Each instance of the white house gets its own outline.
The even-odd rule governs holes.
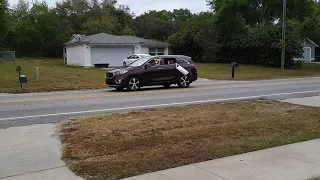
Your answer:
[[[150,40],[132,36],[117,36],[104,33],[92,35],[87,36],[85,35],[74,34],[68,42],[64,44],[64,56],[65,60],[68,65],[72,65],[88,67],[94,67],[95,65],[108,64],[111,66],[121,66],[125,58],[133,54],[139,54],[162,55],[168,55],[168,50],[169,44]]]
[[[307,38],[306,38],[303,43],[302,46],[303,44],[303,53],[301,58],[294,58],[294,60],[302,60],[306,62],[311,62],[315,61],[316,52],[316,48],[320,47],[319,46],[311,40]]]

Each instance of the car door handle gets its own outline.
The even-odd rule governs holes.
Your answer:
[[[158,70],[163,70],[163,68],[158,68]]]

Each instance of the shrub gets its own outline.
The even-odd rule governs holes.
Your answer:
[[[301,69],[304,63],[305,62],[301,60],[297,60],[295,61],[294,62],[294,63],[292,67],[292,69]]]
[[[275,67],[280,67],[281,63],[281,45],[282,47],[281,38],[281,27],[277,25],[273,25],[271,26],[267,26],[263,28],[255,28],[250,30],[247,34],[235,36],[232,41],[228,43],[223,53],[229,53],[232,58],[236,58],[238,62],[248,64],[254,64]],[[292,68],[295,64],[293,58],[296,57],[300,57],[302,53],[302,41],[299,37],[298,33],[289,27],[287,31],[286,38],[286,51],[285,64],[286,68]],[[232,61],[228,59],[222,61]],[[230,58],[227,55],[223,57]]]

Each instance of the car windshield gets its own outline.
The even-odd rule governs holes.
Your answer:
[[[149,57],[145,57],[141,58],[135,61],[128,65],[131,67],[136,67],[141,66],[149,60],[152,58]]]

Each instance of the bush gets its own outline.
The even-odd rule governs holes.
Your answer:
[[[227,62],[236,59],[240,63],[261,65],[273,67],[281,67],[281,45],[282,47],[281,38],[281,27],[277,25],[273,25],[271,26],[267,26],[263,28],[255,28],[250,30],[247,34],[234,37],[232,41],[228,43],[224,50],[223,54],[229,53],[229,56],[224,56],[225,59],[221,60]],[[286,35],[286,47],[285,68],[292,68],[295,64],[293,57],[300,57],[302,53],[302,41],[299,37],[298,33],[292,28],[288,27]]]
[[[297,60],[293,62],[295,63],[292,65],[292,69],[301,69],[304,63],[305,62],[301,60]]]

